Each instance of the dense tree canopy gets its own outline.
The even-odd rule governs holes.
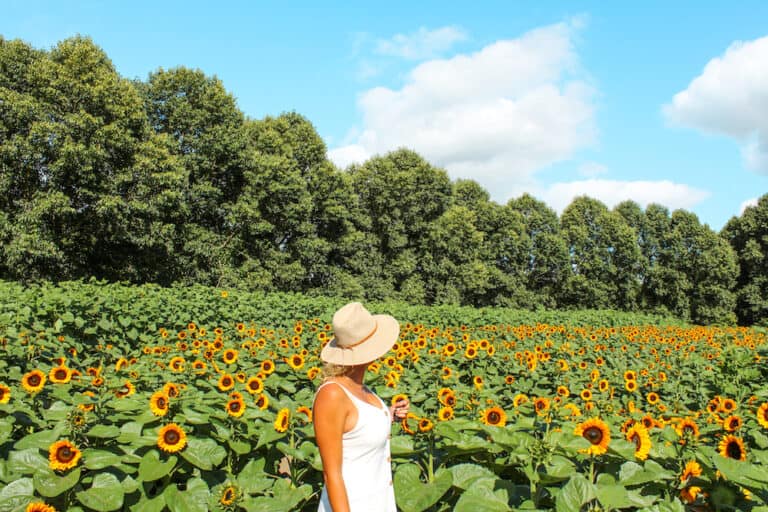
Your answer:
[[[219,79],[184,67],[152,72],[144,82],[121,78],[105,53],[85,36],[65,39],[48,52],[0,38],[0,278],[25,282],[93,277],[116,281],[215,285],[372,299],[398,299],[409,303],[538,308],[602,308],[672,314],[697,323],[739,322],[768,325],[768,195],[717,234],[690,212],[625,201],[611,210],[595,199],[578,197],[560,215],[527,193],[500,206],[476,181],[452,179],[415,152],[403,148],[342,170],[327,160],[327,148],[310,121],[293,111],[262,119],[247,119]]]

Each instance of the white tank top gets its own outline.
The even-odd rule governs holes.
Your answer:
[[[391,420],[388,407],[381,399],[377,397],[382,406],[380,408],[358,398],[338,382],[331,381],[321,384],[317,390],[328,384],[335,384],[343,389],[357,409],[358,415],[357,423],[352,430],[342,435],[342,475],[347,493],[351,512],[397,512],[392,477],[390,452]],[[332,512],[326,489],[323,489],[318,512]]]

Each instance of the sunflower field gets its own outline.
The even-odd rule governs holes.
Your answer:
[[[417,309],[395,304],[370,306],[371,311],[392,313],[401,320],[400,339],[391,352],[369,366],[366,384],[391,403],[404,395],[412,402],[409,416],[392,427],[392,457],[396,500],[401,511],[620,510],[656,511],[768,510],[768,343],[765,330],[738,327],[692,326],[599,312],[543,314],[452,308]],[[205,288],[130,287],[80,283],[30,288],[0,282],[0,511],[192,511],[221,510],[270,511],[316,510],[321,488],[321,464],[311,425],[313,392],[321,380],[320,349],[331,335],[330,316],[341,301],[295,296],[266,296]]]

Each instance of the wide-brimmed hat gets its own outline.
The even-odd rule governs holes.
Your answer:
[[[399,323],[395,318],[389,315],[372,315],[360,302],[353,302],[342,307],[333,315],[332,324],[334,336],[323,349],[320,356],[323,361],[337,365],[350,366],[372,362],[388,352],[399,337]]]

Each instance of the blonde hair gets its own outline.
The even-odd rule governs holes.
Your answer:
[[[348,376],[353,370],[356,367],[354,366],[341,365],[325,362],[322,368],[322,376],[323,380],[334,377],[344,376]]]

